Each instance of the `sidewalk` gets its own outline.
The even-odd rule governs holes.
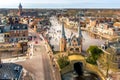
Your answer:
[[[5,59],[1,59],[1,62],[4,63],[14,63],[22,61],[25,61],[27,58],[27,56],[23,56],[21,57],[9,58]]]

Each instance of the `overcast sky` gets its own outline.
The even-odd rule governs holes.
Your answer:
[[[0,8],[18,8],[19,3],[21,3],[24,9],[25,8],[120,8],[120,0],[0,0]]]

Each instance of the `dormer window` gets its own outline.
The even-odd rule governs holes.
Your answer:
[[[24,29],[27,27],[24,25],[23,28]]]
[[[16,27],[19,28],[19,26]]]
[[[13,29],[13,26],[10,28]]]

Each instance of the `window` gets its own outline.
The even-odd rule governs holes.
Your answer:
[[[75,42],[76,42],[76,40],[72,40]]]
[[[6,36],[9,37],[9,35]]]
[[[118,63],[118,67],[120,70],[120,63]]]
[[[21,34],[23,31],[20,31]]]
[[[78,52],[79,52],[79,48],[74,49]]]
[[[25,36],[25,34],[22,35]]]
[[[19,26],[16,27],[19,28]]]
[[[23,28],[24,29],[27,27],[24,25]]]
[[[75,49],[71,48],[70,47],[70,51],[73,51]]]

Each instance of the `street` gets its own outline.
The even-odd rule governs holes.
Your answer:
[[[36,37],[37,35],[38,44],[35,44],[33,41],[34,46],[34,50],[33,55],[31,59],[27,59],[26,61],[18,62],[16,63],[22,65],[25,69],[34,75],[35,80],[54,80],[53,77],[54,79],[53,75],[54,77],[53,73],[52,66],[50,62],[50,60],[47,54],[47,50],[46,50],[44,41],[42,41],[39,39],[39,35],[33,31],[31,30],[30,29],[31,33],[33,33]]]

